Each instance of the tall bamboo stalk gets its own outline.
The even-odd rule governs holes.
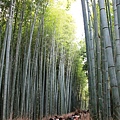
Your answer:
[[[115,40],[116,50],[116,60],[115,58],[116,62],[115,60],[116,64],[116,72],[118,84],[119,90],[119,95],[120,93],[120,73],[119,75],[120,71],[120,39],[119,28],[118,24],[119,26],[118,21],[119,21],[118,16],[119,16],[117,12],[117,8],[116,5],[117,7],[116,0],[115,0],[111,2],[113,2],[114,19],[114,24],[115,34],[115,38],[116,42]]]
[[[93,61],[91,61],[92,59],[89,52],[90,50],[90,43],[91,45],[90,40],[90,36],[88,30],[87,18],[86,13],[85,1],[83,0],[81,0],[82,6],[83,15],[84,23],[84,27],[86,39],[85,38],[86,42],[86,48],[87,54],[88,68],[88,72],[89,86],[90,98],[91,96],[90,101],[90,105],[91,105],[90,109],[92,110],[92,114],[94,115],[92,115],[95,120],[97,117],[97,106],[96,101],[97,103],[96,99],[96,92],[95,81],[93,80],[96,80],[92,78],[95,77],[94,74],[96,72],[92,71],[92,66],[93,67],[95,67],[90,65],[93,65]],[[94,95],[95,97],[93,97]],[[92,56],[92,53],[91,54]],[[93,68],[94,69],[96,68]]]
[[[4,92],[3,107],[3,120],[7,119],[6,118],[6,111],[7,105],[6,107],[7,100],[7,96],[8,82],[9,69],[9,65],[10,59],[9,61],[10,53],[10,45],[11,39],[12,29],[12,25],[14,13],[14,9],[13,6],[15,6],[15,2],[12,1],[14,0],[11,0],[10,12],[9,16],[8,25],[8,33],[7,40],[6,55],[6,60],[5,75],[5,79],[4,88]]]
[[[117,80],[116,76],[115,67],[114,63],[112,50],[110,38],[108,27],[107,22],[107,18],[105,10],[105,5],[103,0],[99,0],[100,11],[101,17],[102,26],[104,39],[105,42],[106,52],[108,64],[109,73],[110,77],[110,81],[112,93],[112,98],[114,102],[113,103],[114,109],[113,107],[114,113],[114,118],[117,120],[120,118],[120,102],[119,97],[120,99],[119,94]]]

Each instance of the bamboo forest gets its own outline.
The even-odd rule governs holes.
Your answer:
[[[0,120],[120,120],[120,0],[0,0]],[[78,11],[74,10],[74,14],[81,12],[80,21],[78,21],[81,25],[78,33],[81,34],[82,26],[84,32],[82,37],[77,37],[76,34],[77,25],[74,18],[70,12],[73,4],[78,1],[80,2],[76,5],[82,10]]]

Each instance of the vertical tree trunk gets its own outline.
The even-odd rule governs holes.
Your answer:
[[[98,93],[97,97],[98,95],[98,101],[97,99],[98,103],[98,110],[97,108],[98,112],[98,117],[102,116],[101,117],[105,116],[103,114],[106,112],[103,112],[103,102],[102,87],[102,76],[101,72],[102,74],[101,69],[101,53],[100,46],[101,48],[100,41],[98,30],[98,21],[97,17],[98,13],[97,15],[96,5],[96,1],[94,0],[93,3],[93,8],[94,22],[94,30],[95,36],[96,50],[96,59],[97,65],[96,63],[97,67],[97,75],[96,73],[98,82],[97,84],[98,88],[97,91],[98,89],[97,95]],[[99,113],[100,111],[100,115]],[[99,119],[101,118],[97,118]],[[105,117],[104,119],[106,119]]]
[[[30,39],[28,49],[26,61],[25,68],[25,73],[24,77],[23,81],[24,79],[23,90],[22,95],[21,108],[21,117],[23,114],[24,104],[25,96],[26,82],[27,76],[28,62],[30,55],[31,48],[32,38],[34,27],[36,20],[37,13],[38,11],[38,7],[37,7],[34,18],[31,28]]]
[[[89,86],[89,90],[91,98],[90,100],[91,108],[90,108],[92,111],[93,116],[92,114],[93,118],[93,119],[97,119],[97,104],[96,101],[97,103],[96,98],[96,92],[95,79],[92,77],[96,77],[94,76],[95,72],[96,71],[92,71],[93,64],[94,64],[91,57],[94,57],[89,55],[90,53],[89,54],[90,49],[89,44],[90,46],[90,38],[88,30],[87,18],[86,14],[85,1],[83,0],[81,0],[82,6],[83,15],[84,23],[84,27],[86,39],[86,46],[87,50],[86,48],[87,54],[88,68],[88,72]],[[93,68],[93,70],[94,69],[96,68]],[[91,54],[92,56],[92,53]]]
[[[118,21],[120,21],[120,19],[118,19],[117,7],[115,6],[117,6],[116,1],[117,0],[111,0],[113,1],[113,5],[114,17],[114,24],[115,34],[115,38],[116,52],[116,59],[115,57],[116,65],[116,72],[118,84],[119,92],[120,95],[120,37],[119,30],[119,26],[118,26],[120,23],[118,25]]]
[[[9,16],[8,25],[9,26],[8,29],[8,36],[7,40],[6,55],[6,59],[5,74],[5,78],[4,89],[4,93],[3,108],[3,120],[7,119],[6,118],[6,110],[7,96],[8,82],[9,69],[9,65],[10,59],[9,61],[10,53],[10,45],[11,39],[12,29],[12,25],[14,13],[13,5],[14,7],[15,3],[13,3],[13,0],[11,0],[10,12]]]
[[[22,35],[22,22],[23,22],[23,17],[24,15],[23,14],[24,13],[24,10],[22,10],[22,12],[21,12],[21,18],[20,18],[19,31],[18,31],[18,41],[17,41],[17,46],[16,46],[16,55],[15,55],[15,67],[14,67],[14,72],[13,72],[13,81],[12,81],[12,98],[11,98],[11,110],[10,110],[11,115],[13,114],[13,102],[14,102],[14,95],[15,95],[16,74],[17,74],[17,68],[19,67],[17,65],[18,65],[18,56],[19,56],[20,43],[21,44],[21,35]],[[11,117],[13,117],[11,116]]]
[[[102,26],[104,39],[105,42],[106,52],[108,64],[109,73],[110,77],[111,88],[112,92],[112,98],[114,102],[113,101],[114,109],[113,107],[114,113],[114,119],[119,120],[120,116],[120,98],[118,88],[117,80],[116,76],[115,67],[114,63],[112,50],[110,38],[108,27],[107,23],[107,19],[106,15],[105,8],[104,0],[99,0],[100,11],[101,17]]]

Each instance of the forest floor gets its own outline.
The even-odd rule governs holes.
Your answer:
[[[42,120],[92,120],[92,117],[91,119],[90,115],[89,111],[82,110],[84,111],[77,110],[77,111],[66,114],[64,114],[60,116],[44,117]]]
[[[92,120],[92,117],[91,119],[89,111],[78,111],[76,112],[77,111],[66,114],[60,115],[62,116],[56,115],[42,118],[42,120]],[[25,118],[17,118],[15,119],[12,120],[31,120],[33,119]],[[8,119],[11,120],[13,119]],[[39,120],[41,119],[36,119]]]

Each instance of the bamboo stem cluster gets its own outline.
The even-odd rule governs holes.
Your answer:
[[[95,0],[81,0],[83,13],[84,27],[85,31],[86,45],[87,56],[88,66],[89,78],[89,91],[90,99],[89,101],[91,113],[93,117],[93,119],[105,120],[109,120],[113,118],[113,119],[118,120],[120,119],[120,93],[119,84],[120,78],[119,73],[120,59],[119,55],[120,50],[119,25],[120,21],[119,16],[119,0],[115,0],[111,1],[107,0],[98,0],[98,5]],[[92,6],[92,8],[90,11],[90,6]],[[95,73],[96,77],[93,77]],[[94,73],[93,75],[93,71],[94,69]]]
[[[0,120],[13,119],[19,117],[27,119],[31,119],[35,120],[40,119],[44,116],[59,114],[67,113],[71,111],[74,107],[78,106],[78,101],[80,100],[79,93],[83,86],[79,89],[80,83],[77,79],[77,66],[78,62],[74,63],[76,59],[79,60],[79,54],[78,50],[76,46],[72,41],[74,40],[74,28],[73,21],[70,15],[68,15],[66,11],[57,7],[53,5],[54,1],[42,0],[13,0],[9,1],[7,0],[3,0],[0,9],[2,16],[0,16],[0,79]],[[73,95],[75,91],[76,95]],[[82,102],[82,96],[81,99]]]

